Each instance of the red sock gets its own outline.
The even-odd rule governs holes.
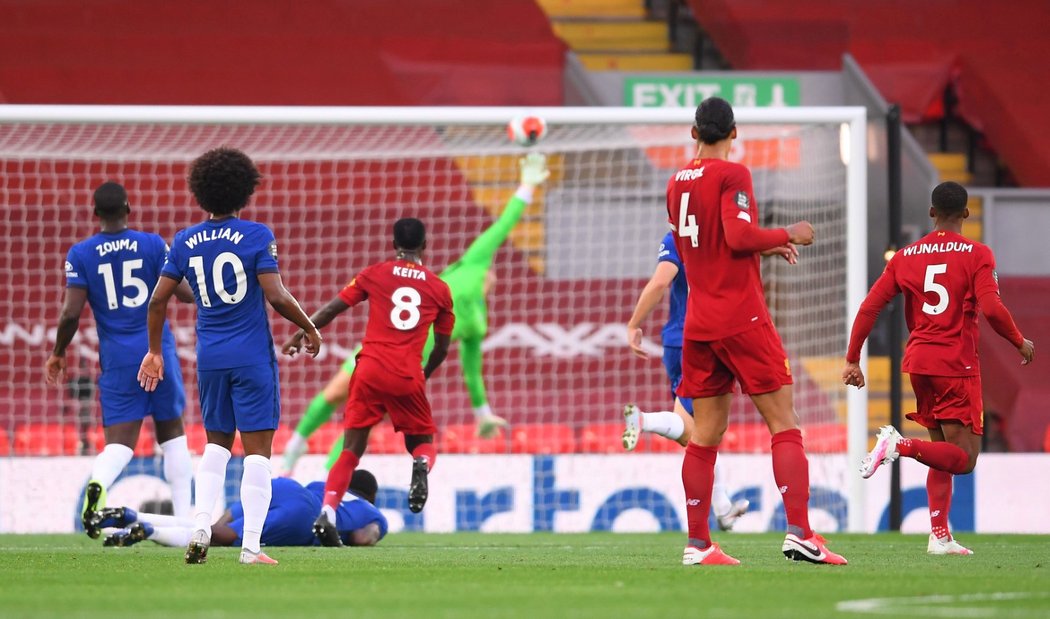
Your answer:
[[[426,459],[428,467],[428,472],[433,469],[437,456],[436,449],[433,443],[421,443],[411,452],[412,458],[422,458]]]
[[[808,518],[808,504],[810,491],[808,460],[805,453],[801,432],[798,428],[775,433],[771,439],[772,463],[775,481],[782,495],[789,532],[794,533],[804,539],[812,536]]]
[[[325,493],[323,504],[334,509],[338,508],[343,496],[347,491],[354,471],[359,463],[359,457],[351,451],[344,449],[329,472],[325,485]]]
[[[950,473],[930,468],[928,472],[927,483],[928,498],[932,532],[937,538],[949,537],[948,518],[951,504],[953,475]]]
[[[689,545],[703,549],[712,545],[708,523],[714,477],[714,470],[717,457],[717,447],[704,447],[690,441],[686,448],[682,468],[682,482],[685,490]]]
[[[947,442],[939,441],[934,442],[916,439],[905,439],[898,441],[897,450],[901,456],[912,458],[934,469],[954,474],[963,474],[968,468],[969,459],[966,451],[956,445]]]

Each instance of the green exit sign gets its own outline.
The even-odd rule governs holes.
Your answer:
[[[744,78],[720,78],[700,77],[692,78],[664,77],[629,77],[624,80],[624,105],[635,107],[695,107],[706,98],[717,96],[727,100],[736,107],[800,106],[800,88],[797,78],[772,78],[766,77]]]

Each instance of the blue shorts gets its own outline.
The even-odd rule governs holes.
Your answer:
[[[181,417],[185,406],[185,395],[181,368],[176,352],[173,350],[164,352],[164,380],[160,381],[155,391],[147,392],[139,384],[137,377],[139,366],[126,366],[103,371],[98,380],[103,426],[107,427],[116,424],[141,420],[150,415],[157,421],[167,421]]]
[[[671,386],[672,397],[677,397],[691,417],[693,414],[693,403],[692,398],[688,398],[677,396],[674,394],[682,380],[682,348],[673,346],[663,346],[663,361]]]
[[[286,478],[276,478],[271,481],[272,487],[272,497],[261,535],[261,544],[267,546],[314,546],[315,538],[312,528],[313,523],[321,509],[321,503],[314,495],[297,482]],[[238,534],[233,545],[241,545],[243,535],[243,508],[241,502],[236,502],[229,507],[233,520],[228,526]]]
[[[198,370],[198,389],[204,429],[230,434],[237,430],[244,432],[274,430],[278,427],[280,412],[280,396],[278,372],[275,360],[263,364],[218,370]]]

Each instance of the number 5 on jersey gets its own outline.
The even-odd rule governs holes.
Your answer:
[[[413,329],[419,322],[421,317],[419,307],[422,302],[420,293],[414,288],[405,286],[395,290],[391,297],[394,307],[390,314],[391,323],[398,330],[407,331]]]
[[[947,264],[943,263],[941,264],[932,264],[928,265],[925,273],[924,284],[924,292],[932,293],[938,296],[938,303],[934,305],[924,302],[922,308],[923,312],[930,315],[940,315],[947,309],[949,302],[949,294],[947,289],[942,285],[935,281],[935,276],[946,273],[947,269]]]
[[[695,215],[688,214],[689,202],[690,194],[687,192],[682,194],[680,204],[679,220],[677,230],[680,237],[690,239],[692,247],[698,247],[699,226],[697,225]]]

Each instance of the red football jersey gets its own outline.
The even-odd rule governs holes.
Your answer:
[[[369,314],[360,356],[375,358],[383,362],[385,368],[402,376],[412,377],[422,372],[422,352],[431,323],[436,333],[451,334],[454,324],[453,303],[448,285],[433,272],[414,262],[401,260],[393,260],[366,267],[338,294],[350,307],[369,299]]]
[[[771,322],[764,296],[760,272],[760,251],[788,243],[786,230],[759,230],[757,224],[759,218],[749,170],[743,165],[719,159],[695,159],[670,179],[667,190],[667,211],[689,287],[684,338],[698,341],[714,341]],[[742,230],[749,242],[759,244],[744,251],[734,250],[728,241]]]
[[[863,304],[876,313],[900,292],[904,293],[906,322],[910,331],[902,366],[904,372],[938,376],[966,376],[979,374],[978,351],[978,299],[989,292],[998,295],[998,285],[994,269],[994,256],[988,247],[953,232],[935,231],[895,253]],[[858,359],[863,340],[855,343],[851,337],[849,357]]]

